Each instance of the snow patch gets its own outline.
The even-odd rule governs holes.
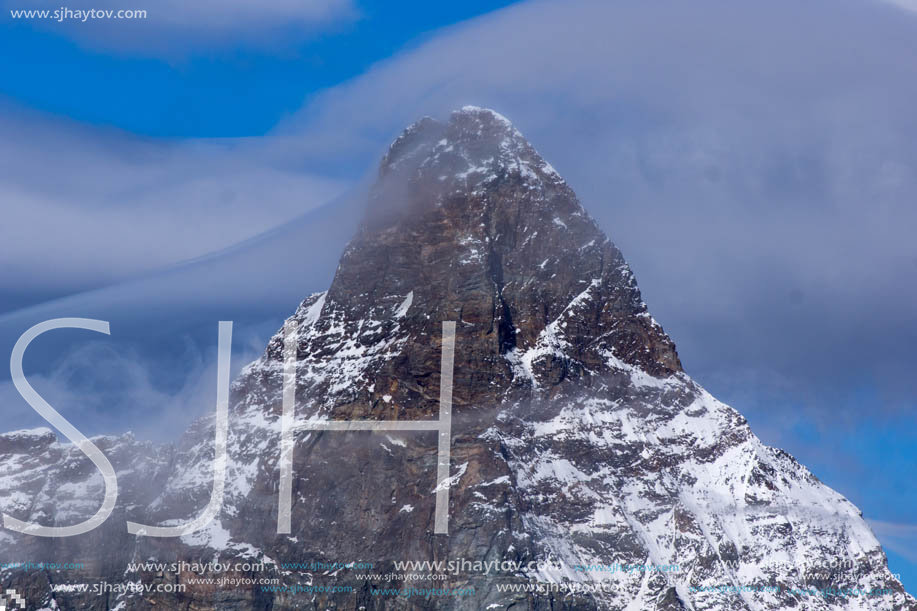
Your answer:
[[[465,473],[468,466],[468,461],[458,467],[458,472],[454,475],[441,481],[433,491],[434,493],[444,489],[448,489],[454,487]]]
[[[403,318],[411,306],[413,302],[413,291],[410,291],[404,299],[396,310],[394,314],[394,318]]]

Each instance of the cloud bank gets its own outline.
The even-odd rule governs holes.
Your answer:
[[[87,128],[65,121],[11,111],[0,115],[0,130],[7,136],[0,141],[0,194],[4,219],[0,227],[0,268],[0,304],[7,297],[7,308],[16,303],[16,296],[33,294],[56,296],[125,280],[146,272],[223,249],[289,220],[337,196],[345,186],[340,181],[305,171],[294,163],[270,156],[270,141],[239,140],[166,142],[135,137],[121,132]]]

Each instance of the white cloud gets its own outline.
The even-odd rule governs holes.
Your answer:
[[[874,520],[867,520],[874,533],[882,540],[882,544],[890,550],[898,554],[910,562],[917,563],[917,525],[911,524],[894,523]]]
[[[28,380],[35,390],[78,429],[86,435],[120,434],[130,429],[138,438],[175,442],[194,419],[214,411],[216,399],[217,357],[214,346],[203,348],[193,339],[177,337],[168,342],[172,354],[151,356],[149,352],[138,352],[136,345],[113,338],[100,341],[84,335],[81,342],[73,345],[53,359],[53,366],[43,373],[28,373]],[[9,421],[3,427],[3,431],[22,426],[51,426],[31,409],[10,380],[0,381],[0,402]],[[231,361],[233,377],[246,364],[259,356],[263,350],[264,338],[253,329],[237,326],[234,330],[236,348]],[[214,337],[218,327],[213,323]]]
[[[0,227],[0,268],[0,291],[68,291],[109,283],[224,248],[292,219],[338,195],[344,187],[340,182],[302,171],[270,154],[270,139],[259,141],[246,140],[165,142],[80,126],[33,115],[7,114],[0,118],[0,129],[6,136],[0,143],[0,196],[4,219]]]
[[[917,0],[881,0],[881,1],[905,10],[913,12],[917,12]]]

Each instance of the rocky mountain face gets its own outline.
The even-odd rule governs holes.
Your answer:
[[[434,534],[437,440],[435,431],[300,431],[295,438],[291,534],[277,534],[284,333],[272,337],[263,356],[245,368],[231,388],[227,476],[222,510],[206,529],[175,540],[128,536],[123,520],[154,524],[192,520],[208,503],[212,479],[214,416],[199,420],[174,447],[155,447],[124,436],[99,443],[118,471],[122,492],[117,512],[97,531],[68,539],[41,539],[0,531],[2,561],[44,560],[85,562],[83,570],[2,569],[0,585],[25,591],[34,605],[67,609],[716,609],[917,609],[917,604],[887,569],[884,553],[856,508],[784,452],[762,445],[739,413],[713,398],[684,372],[673,343],[649,313],[624,258],[582,208],[569,186],[505,118],[489,110],[467,107],[443,123],[426,118],[406,129],[386,154],[361,227],[347,248],[329,290],[306,298],[287,323],[298,328],[296,411],[297,419],[416,421],[438,419],[442,321],[456,321],[448,535]],[[0,435],[0,509],[35,522],[63,524],[93,514],[101,498],[101,479],[90,463],[43,431]],[[52,592],[53,585],[103,582],[186,585],[184,593],[118,593]],[[137,562],[214,561],[265,562],[263,571],[188,571],[129,566]],[[279,587],[201,585],[192,578],[276,579]],[[440,569],[396,567],[402,561],[452,562]],[[411,596],[377,593],[385,588],[415,588]],[[462,595],[433,594],[430,589],[465,589]],[[882,593],[839,595],[842,587]],[[369,570],[333,566],[372,562]],[[489,570],[481,562],[504,563]]]

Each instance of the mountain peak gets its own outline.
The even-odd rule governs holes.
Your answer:
[[[615,558],[627,563],[679,565],[693,581],[708,584],[734,583],[737,567],[769,583],[796,584],[805,581],[769,565],[791,558],[854,557],[884,567],[870,575],[870,584],[889,579],[880,548],[852,506],[785,455],[761,445],[739,413],[716,401],[683,372],[673,343],[649,313],[624,257],[585,211],[570,188],[508,120],[493,111],[467,106],[443,122],[424,117],[393,142],[371,194],[367,218],[344,252],[329,291],[306,298],[289,322],[298,327],[297,394],[303,418],[322,420],[436,420],[439,408],[442,321],[456,322],[452,402],[453,440],[449,539],[430,539],[433,498],[423,466],[435,465],[434,446],[392,436],[343,441],[341,436],[310,435],[302,439],[300,471],[311,474],[300,485],[293,518],[310,553],[334,547],[349,555],[469,557],[479,553],[499,557],[559,559],[570,566],[585,559]],[[714,602],[689,590],[687,578],[657,574],[652,581],[640,574],[595,601],[580,601],[564,608],[736,609],[734,593]],[[245,371],[233,388],[245,425],[279,417],[283,333],[274,335],[263,358]],[[503,601],[486,578],[469,578],[487,597],[466,608],[515,607],[518,601]],[[274,507],[268,495],[256,509],[238,505],[237,532]],[[751,608],[785,609],[797,602],[783,595]],[[325,526],[344,523],[363,529],[342,539]],[[898,585],[885,610],[911,603]],[[372,485],[336,474],[362,472],[370,465]],[[823,516],[825,506],[835,508],[834,517],[803,526],[806,516]],[[333,478],[320,479],[329,456],[336,456]],[[538,575],[550,581],[579,575]],[[402,532],[427,533],[428,537],[403,537]],[[315,494],[334,486],[334,495]]]
[[[508,127],[512,128],[512,123],[505,116],[494,110],[489,108],[476,106],[477,105],[464,105],[460,110],[453,111],[452,115],[466,115],[482,117],[487,117],[493,120],[499,121]]]
[[[881,590],[868,607],[885,611],[917,608],[886,566],[885,555],[856,508],[786,454],[762,445],[739,413],[714,399],[683,372],[674,345],[649,313],[623,256],[582,208],[572,190],[508,121],[493,111],[466,106],[444,123],[427,117],[412,125],[392,144],[370,196],[369,215],[345,250],[329,290],[308,296],[285,324],[297,328],[294,411],[297,420],[401,421],[404,431],[300,431],[292,451],[291,536],[279,533],[272,518],[278,511],[281,418],[287,398],[283,331],[273,336],[262,358],[246,367],[232,385],[223,508],[205,528],[178,540],[141,537],[125,545],[124,518],[151,524],[193,521],[212,496],[215,418],[199,419],[175,447],[136,443],[131,436],[94,438],[115,467],[124,493],[117,513],[100,531],[53,548],[54,540],[0,534],[5,561],[28,557],[91,561],[92,578],[111,583],[160,583],[164,572],[135,567],[139,558],[198,561],[214,551],[221,562],[260,561],[266,571],[243,574],[253,582],[269,576],[290,593],[305,575],[284,565],[356,559],[408,581],[392,561],[455,558],[519,561],[519,569],[497,575],[463,570],[442,580],[410,581],[416,587],[472,588],[475,596],[383,601],[370,593],[377,585],[348,570],[319,573],[311,601],[257,588],[215,593],[212,586],[191,583],[182,599],[156,594],[123,598],[117,609],[182,609],[216,599],[220,609],[378,608],[469,609],[715,609],[798,609],[798,588]],[[57,443],[49,430],[0,434],[0,457],[5,458],[0,507],[36,522],[72,523],[95,512],[104,482],[76,446]],[[416,430],[410,422],[440,418],[442,321],[456,322],[450,433]],[[436,531],[434,475],[444,440],[449,442],[449,536]],[[52,599],[49,573],[41,570],[4,583]],[[84,591],[55,592],[61,608],[94,608],[109,601]],[[840,596],[807,598],[805,608],[862,609],[864,598]],[[560,604],[552,592],[501,587],[545,582],[585,586],[564,591]],[[590,572],[574,567],[611,561],[647,571]],[[858,571],[827,570],[826,559],[854,563]],[[52,578],[85,582],[86,574],[65,572]],[[770,586],[753,599],[742,588]]]
[[[486,185],[504,173],[518,173],[534,188],[539,182],[560,183],[564,181],[553,167],[543,159],[522,134],[507,118],[494,110],[473,106],[466,106],[453,112],[445,124],[427,116],[409,126],[392,144],[382,163],[380,174],[385,176],[395,169],[408,173],[430,176],[450,187]]]
[[[471,105],[467,105],[458,110],[452,112],[450,119],[450,124],[472,129],[479,137],[485,135],[492,137],[499,136],[512,138],[524,141],[525,139],[517,128],[503,115],[491,109]]]
[[[436,410],[436,398],[424,389],[436,375],[438,356],[430,338],[438,337],[441,320],[458,322],[465,371],[488,372],[487,403],[574,392],[616,371],[624,381],[633,371],[662,379],[682,371],[674,344],[648,313],[632,273],[620,253],[582,207],[571,188],[506,118],[492,110],[466,106],[442,122],[426,117],[411,125],[395,140],[383,160],[379,179],[371,191],[366,218],[343,254],[328,293],[304,301],[294,318],[310,330],[301,334],[303,364],[330,417],[386,417],[394,408],[400,419]],[[455,404],[484,402],[475,377],[455,379]],[[267,358],[277,358],[281,336],[274,337]]]

